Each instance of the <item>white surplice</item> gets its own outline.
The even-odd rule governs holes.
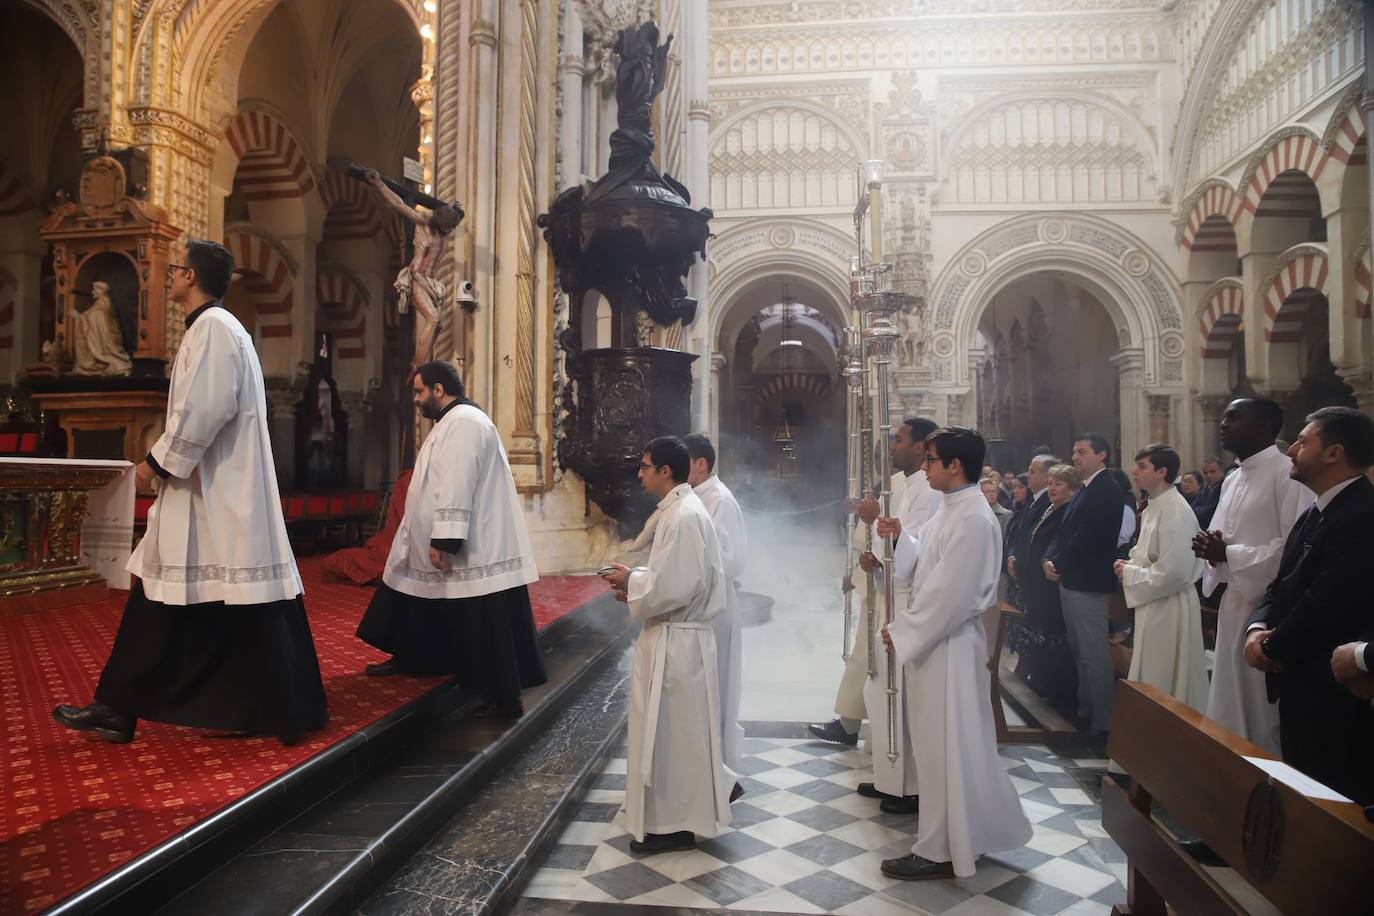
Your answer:
[[[142,579],[146,596],[153,601],[179,606],[220,600],[229,605],[259,604],[292,599],[303,592],[283,518],[269,434],[262,370],[251,337],[232,314],[216,303],[197,310],[176,354],[169,387],[165,430],[150,450],[153,460],[171,476],[160,481],[157,497],[148,514],[146,534],[130,558],[127,570]]]
[[[634,568],[625,582],[630,618],[643,624],[635,645],[630,678],[626,792],[618,823],[640,842],[646,833],[663,834],[689,830],[701,837],[713,836],[730,821],[728,798],[733,784],[726,774],[721,751],[720,705],[715,640],[711,619],[726,608],[726,585],[718,539],[707,510],[690,486],[683,482],[662,499],[647,567]]]
[[[1121,575],[1126,605],[1135,609],[1133,649],[1128,679],[1148,683],[1202,712],[1206,709],[1208,689],[1202,639],[1200,608],[1195,582],[1202,574],[1204,562],[1193,554],[1191,543],[1198,530],[1196,515],[1184,496],[1171,486],[1158,496],[1152,496],[1141,518],[1141,531]]]
[[[405,513],[393,540],[383,577],[385,584],[398,592],[420,598],[470,598],[495,593],[537,581],[538,575],[518,495],[500,435],[490,418],[474,405],[464,403],[448,409],[431,430],[419,452],[406,499]],[[464,544],[441,571],[429,561],[430,539],[463,539]]]
[[[1207,717],[1274,754],[1280,753],[1277,706],[1269,704],[1264,673],[1246,664],[1242,653],[1251,613],[1277,573],[1286,537],[1299,516],[1315,501],[1312,492],[1289,476],[1293,462],[1273,445],[1244,460],[1223,482],[1219,502],[1209,529],[1221,531],[1226,544],[1226,562],[1208,567],[1203,578],[1203,594],[1211,595],[1222,581],[1228,584],[1219,608],[1214,665],[1207,707]]]
[[[723,734],[722,755],[727,766],[737,770],[741,759],[741,746],[745,733],[738,722],[742,687],[742,660],[741,605],[739,579],[742,573],[748,546],[742,510],[729,488],[714,475],[693,489],[708,512],[718,537],[726,585],[726,607],[712,619],[716,640],[722,730]]]
[[[887,673],[889,656],[879,641],[876,663],[877,677],[865,680],[864,699],[870,726],[868,746],[872,754],[875,788],[889,795],[908,796],[918,794],[918,789],[912,738],[907,725],[905,671],[897,667],[895,682],[897,693],[894,699],[893,744],[897,750],[895,762],[889,757]],[[910,595],[910,585],[919,552],[918,532],[936,515],[944,496],[930,487],[925,472],[922,468],[906,478],[900,495],[894,495],[893,513],[901,522],[902,532],[894,541],[894,615],[900,614],[907,606]]]
[[[998,753],[987,671],[988,649],[981,615],[996,603],[1002,552],[1001,528],[977,484],[946,495],[937,514],[919,533],[920,549],[909,604],[888,629],[897,654],[906,671],[908,729],[920,738],[912,749],[920,784],[919,832],[912,852],[933,862],[951,862],[957,877],[973,876],[977,856],[1022,846],[1032,838],[1032,830]]]

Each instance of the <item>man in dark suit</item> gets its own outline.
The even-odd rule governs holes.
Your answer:
[[[1333,672],[1338,648],[1369,633],[1374,624],[1374,577],[1369,576],[1369,558],[1374,555],[1374,487],[1363,473],[1374,461],[1374,419],[1352,408],[1328,407],[1314,412],[1288,453],[1293,462],[1292,477],[1316,493],[1316,504],[1301,517],[1288,536],[1278,573],[1253,613],[1244,651],[1247,664],[1265,672],[1270,700],[1279,704],[1281,751],[1286,762],[1363,805],[1374,803],[1374,707],[1342,686]]]
[[[1219,458],[1209,457],[1204,460],[1201,468],[1204,484],[1203,488],[1193,500],[1192,505],[1200,527],[1204,532],[1208,529],[1219,503],[1221,487],[1225,477],[1225,471]]]
[[[1115,689],[1115,672],[1110,655],[1108,615],[1109,602],[1118,585],[1114,569],[1125,501],[1121,488],[1105,468],[1110,456],[1110,444],[1098,433],[1084,433],[1075,438],[1071,460],[1085,482],[1070,503],[1054,542],[1046,552],[1043,565],[1047,579],[1058,582],[1068,639],[1078,667],[1079,715],[1089,720],[1089,732],[1100,734],[1108,731]]]
[[[1017,558],[1028,556],[1031,532],[1044,513],[1050,504],[1048,492],[1048,469],[1061,462],[1052,455],[1044,454],[1031,457],[1026,474],[1027,487],[1031,494],[1029,503],[1019,512],[1007,546],[1007,572],[1012,579],[1018,579]]]

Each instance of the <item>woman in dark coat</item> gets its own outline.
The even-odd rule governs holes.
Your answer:
[[[1072,719],[1077,705],[1077,672],[1075,660],[1067,640],[1058,584],[1045,578],[1042,566],[1044,554],[1054,540],[1069,502],[1082,484],[1081,476],[1072,466],[1060,464],[1048,470],[1050,506],[1039,519],[1024,518],[1023,523],[1033,525],[1026,562],[1017,561],[1021,605],[1026,615],[1014,648],[1021,657],[1017,669],[1033,689],[1059,711]]]

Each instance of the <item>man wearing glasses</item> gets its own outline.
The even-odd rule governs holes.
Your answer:
[[[233,256],[219,243],[191,239],[168,272],[169,297],[185,309],[187,332],[176,355],[170,382],[165,430],[134,471],[142,486],[159,479],[158,496],[149,513],[146,533],[127,566],[135,577],[111,654],[89,706],[59,705],[52,715],[62,724],[118,744],[133,740],[137,719],[247,734],[270,734],[289,745],[327,721],[326,702],[315,650],[301,595],[303,590],[285,530],[269,438],[263,376],[251,336],[221,302],[233,274]]]
[[[631,618],[643,624],[635,645],[630,684],[626,797],[617,822],[634,838],[630,849],[641,854],[691,848],[697,835],[714,836],[721,826],[729,824],[730,780],[722,759],[716,642],[711,619],[725,610],[727,587],[718,539],[708,511],[688,481],[691,461],[687,445],[673,436],[652,440],[643,450],[638,475],[646,491],[659,500],[659,517],[646,567],[607,566],[601,573],[614,590],[616,599],[627,603]]]

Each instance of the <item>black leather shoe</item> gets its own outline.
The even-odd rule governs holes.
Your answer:
[[[885,876],[899,880],[911,881],[945,879],[955,878],[952,863],[933,862],[911,853],[902,857],[886,860],[881,863],[881,871]]]
[[[688,830],[667,834],[646,834],[643,842],[632,841],[629,848],[632,852],[640,854],[653,854],[671,851],[690,849],[695,846],[695,835]]]
[[[106,741],[112,743],[127,743],[133,740],[136,721],[134,717],[118,713],[104,704],[95,702],[85,707],[76,707],[64,704],[56,707],[52,714],[55,720],[66,727],[76,730],[93,732]]]
[[[466,718],[485,719],[509,719],[520,718],[524,713],[523,705],[519,700],[512,704],[500,704],[488,702],[477,707],[466,714]]]
[[[897,796],[891,796],[876,789],[875,783],[871,782],[862,782],[857,785],[856,792],[863,797],[881,800],[895,798]]]
[[[857,746],[858,732],[851,733],[845,730],[838,718],[829,722],[812,724],[808,725],[808,730],[816,737],[822,740],[852,747]]]
[[[405,674],[399,661],[394,657],[380,663],[368,664],[365,668],[366,675],[373,677],[380,677],[400,675]]]
[[[880,803],[880,810],[885,813],[892,814],[914,814],[919,812],[919,797],[914,795],[899,798],[890,796],[884,797]]]
[[[736,782],[733,787],[729,799],[729,803],[733,803],[745,795],[745,790],[741,783]]]

